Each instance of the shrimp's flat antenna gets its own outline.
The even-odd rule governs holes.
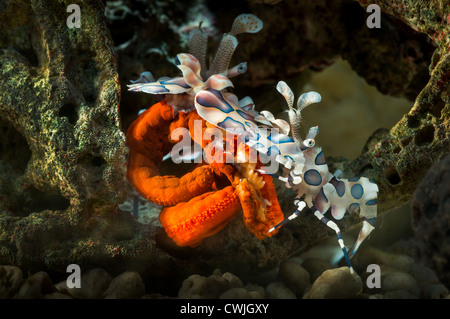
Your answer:
[[[253,14],[242,14],[235,18],[231,30],[228,34],[235,35],[242,33],[256,33],[260,31],[263,27],[263,22]]]

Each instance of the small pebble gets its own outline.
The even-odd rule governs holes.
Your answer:
[[[249,291],[253,291],[257,292],[264,297],[265,297],[265,291],[264,287],[255,284],[249,283],[248,283],[243,287]]]
[[[381,290],[386,293],[387,292],[399,290],[405,290],[410,294],[414,296],[418,297],[420,293],[416,280],[408,274],[401,272],[390,272],[382,274],[381,279]]]
[[[364,249],[360,249],[355,255],[352,260],[352,264],[355,269],[360,273],[365,272],[369,264],[387,265],[401,269],[408,269],[409,265],[413,263],[413,259],[408,256],[396,254],[385,252],[376,248],[369,246],[365,246]]]
[[[176,299],[173,297],[168,297],[170,296],[163,295],[159,293],[149,293],[151,294],[146,294],[141,297],[141,299]]]
[[[12,298],[16,293],[19,289],[23,281],[22,271],[18,267],[14,266],[0,266],[0,299]]]
[[[49,294],[47,294],[42,298],[47,299],[73,299],[72,297],[66,294],[56,291]]]
[[[333,267],[329,262],[316,258],[308,258],[302,262],[301,266],[306,269],[309,273],[311,277],[311,281],[314,282],[325,270],[332,269]]]
[[[79,288],[75,287],[71,288],[67,287],[67,283],[66,280],[60,282],[55,285],[55,287],[58,291],[58,292],[62,294],[69,295],[74,298],[79,299],[89,299],[93,298],[93,296],[92,287],[88,284],[81,277],[80,282],[80,286]]]
[[[384,294],[384,298],[387,299],[417,299],[419,298],[415,295],[412,295],[411,293],[406,290],[402,289],[397,290],[389,291]]]
[[[145,293],[145,286],[139,273],[135,272],[126,271],[113,279],[105,292],[104,291],[103,297],[106,299],[134,299],[142,297]]]
[[[418,285],[421,290],[425,288],[427,286],[433,284],[441,284],[435,272],[431,269],[425,266],[416,263],[412,263],[407,269],[407,273],[413,277],[416,281]]]
[[[209,277],[193,274],[183,281],[182,285],[178,293],[178,297],[184,299],[206,299],[217,298],[224,292],[232,288],[239,288],[243,287],[242,281],[237,277],[229,272],[222,274],[217,268]]]
[[[48,274],[43,271],[41,271],[34,274],[25,281],[20,288],[17,294],[17,298],[22,299],[40,299],[44,297],[44,295],[50,294],[57,291],[50,278]]]
[[[432,299],[442,299],[446,297],[449,293],[449,290],[442,284],[431,284],[427,286],[422,290],[422,294],[423,298]]]
[[[112,280],[112,276],[107,272],[104,269],[97,268],[93,269],[89,269],[86,273],[82,274],[81,278],[82,282],[85,282],[90,287],[91,291],[91,297],[96,299],[101,298],[106,290],[109,286]]]
[[[281,282],[274,282],[269,284],[266,288],[266,297],[270,299],[296,299],[296,295],[287,287]]]
[[[351,273],[348,267],[340,267],[342,268],[331,269],[324,271],[313,284],[310,290],[306,294],[304,298],[309,299],[340,299],[357,298],[361,294],[363,286],[361,278],[355,273]]]
[[[290,260],[286,260],[281,263],[279,267],[278,280],[284,283],[297,297],[301,298],[306,288],[310,286],[310,275],[307,270],[298,263]]]
[[[223,278],[227,281],[230,288],[241,287],[243,287],[243,284],[240,278],[229,272],[227,272],[223,274],[222,277]]]
[[[262,299],[265,297],[256,291],[249,291],[244,288],[238,287],[234,288],[232,288],[226,291],[219,296],[219,299]]]
[[[221,293],[214,286],[210,287],[208,279],[206,277],[199,275],[195,274],[190,276],[184,280],[181,287],[178,292],[178,297],[182,299],[195,299],[212,298],[216,298]]]
[[[56,289],[61,293],[68,295],[74,298],[81,299],[95,299],[102,298],[104,292],[105,292],[112,280],[111,275],[104,270],[99,268],[95,268],[87,271],[86,273],[82,274],[80,281],[80,288],[68,288],[66,280],[60,282],[55,285]]]

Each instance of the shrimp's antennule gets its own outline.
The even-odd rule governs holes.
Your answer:
[[[203,31],[200,26],[192,31],[189,35],[189,53],[198,59],[201,67],[201,74],[202,78],[206,78],[207,67],[206,62],[207,44],[208,36],[207,32]]]

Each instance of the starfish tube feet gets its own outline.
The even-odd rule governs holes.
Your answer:
[[[195,247],[205,238],[214,235],[224,227],[241,209],[240,202],[235,190],[232,186],[228,186],[219,191],[206,193],[196,197],[187,202],[180,203],[176,206],[164,208],[160,215],[160,221],[169,237],[173,239],[178,246],[188,246]]]
[[[275,188],[272,179],[269,175],[258,175],[260,180],[262,180],[262,187],[258,187],[251,179],[242,179],[236,187],[236,190],[239,196],[243,212],[243,219],[246,226],[257,238],[261,240],[267,237],[270,237],[278,233],[278,230],[270,232],[269,231],[273,226],[283,221],[284,217],[279,204]]]

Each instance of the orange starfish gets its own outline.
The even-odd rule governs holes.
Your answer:
[[[284,219],[277,199],[274,185],[270,176],[258,174],[255,170],[261,164],[242,163],[230,164],[214,162],[210,164],[203,163],[180,178],[173,176],[160,176],[158,168],[161,164],[164,155],[168,153],[178,140],[171,140],[171,134],[176,128],[184,127],[189,129],[191,136],[202,136],[208,125],[195,111],[187,112],[177,112],[163,100],[142,113],[130,126],[127,133],[127,141],[130,151],[128,173],[129,181],[142,196],[153,202],[165,206],[160,215],[160,220],[167,234],[180,246],[196,246],[205,238],[213,235],[219,231],[235,216],[242,210],[245,225],[259,240],[275,234],[268,232],[271,227]],[[202,134],[194,134],[194,120],[202,120]],[[248,147],[242,144],[235,147],[235,157],[238,152],[248,152]],[[197,141],[204,149],[210,141]]]

